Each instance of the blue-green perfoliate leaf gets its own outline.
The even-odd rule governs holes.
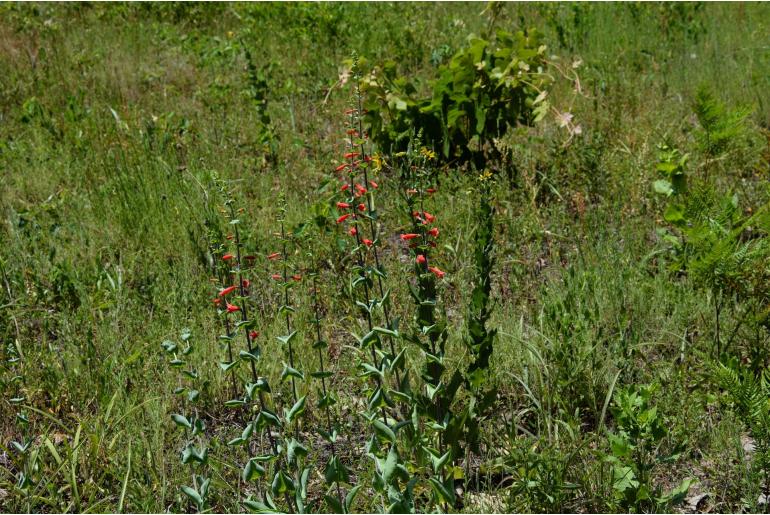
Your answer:
[[[285,419],[287,424],[291,424],[295,420],[304,412],[305,406],[306,396],[302,396],[288,411],[284,409],[285,415]]]
[[[192,429],[194,424],[184,416],[180,414],[172,414],[171,417],[174,422],[179,426],[184,427],[188,429]]]
[[[242,479],[246,482],[261,478],[265,475],[265,468],[258,462],[252,459],[250,459],[246,464],[242,472]]]

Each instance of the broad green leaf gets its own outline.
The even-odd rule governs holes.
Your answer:
[[[377,418],[373,418],[372,422],[375,432],[379,437],[392,443],[390,444],[395,444],[396,440],[396,436],[392,429],[383,422]]]
[[[203,506],[204,502],[202,498],[198,492],[192,488],[188,486],[182,486],[181,488],[182,492],[190,498],[199,508]]]
[[[287,424],[291,424],[294,420],[304,412],[305,406],[306,396],[302,396],[292,407],[291,409],[285,412],[285,418]]]
[[[185,417],[185,416],[178,414],[172,414],[171,417],[174,422],[178,425],[184,427],[188,429],[192,429],[192,422]]]

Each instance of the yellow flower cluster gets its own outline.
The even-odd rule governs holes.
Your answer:
[[[478,179],[483,182],[492,179],[493,175],[491,171],[489,169],[485,169],[478,177]]]
[[[420,150],[420,154],[424,157],[429,160],[435,160],[437,156],[435,152],[426,148],[427,147],[422,147]]]

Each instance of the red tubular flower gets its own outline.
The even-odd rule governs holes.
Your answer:
[[[349,115],[356,113],[356,109],[346,109],[344,112],[344,114]]]
[[[423,265],[426,263],[426,259],[424,255],[421,254],[416,257],[416,262],[421,265]]]
[[[250,330],[249,336],[251,340],[255,340],[259,335],[260,333],[256,331],[252,330],[251,332]]]
[[[404,241],[408,241],[418,237],[419,235],[420,234],[410,233],[405,233],[407,234],[403,234],[399,237]]]
[[[366,205],[364,203],[360,203],[357,207],[359,211],[363,211],[362,212],[366,210]]]
[[[235,290],[236,288],[236,286],[231,286],[220,290],[220,291],[218,295],[221,297],[223,297],[229,294]]]
[[[228,302],[227,304],[226,302],[226,308],[228,313],[232,313],[235,312],[240,311],[240,308],[238,306],[234,305],[233,305]]]
[[[439,229],[436,227],[432,227],[428,232],[428,234],[434,237],[438,237],[439,233]]]
[[[373,180],[369,180],[369,182],[370,186],[374,189],[376,189],[378,188],[378,184],[374,181]]]
[[[373,241],[369,239],[363,239],[362,241],[367,247],[371,247],[373,243]]]
[[[214,304],[218,306],[221,302],[221,298],[215,298],[211,300]]]
[[[424,212],[423,215],[425,219],[427,222],[432,223],[435,221],[435,216],[427,212]]]
[[[235,237],[231,234],[228,234],[226,237],[227,240],[231,240]]]
[[[364,161],[368,163],[372,161],[372,157],[370,156],[365,156],[364,159]]]
[[[343,163],[335,168],[335,172],[339,172],[345,169],[349,166],[347,163]]]
[[[228,253],[222,256],[222,260],[227,261],[231,260],[235,257],[233,255]]]
[[[244,279],[242,282],[242,284],[244,288],[248,288],[250,285],[250,281],[248,279]]]
[[[272,279],[277,280],[281,280],[282,278],[283,277],[279,274],[272,274]]]
[[[436,267],[429,267],[429,269],[438,279],[442,279],[445,275],[445,272],[442,271]]]
[[[349,189],[349,185],[347,184],[345,184],[341,186],[340,191],[347,191]]]
[[[359,156],[361,154],[358,152],[348,152],[350,153],[346,153],[344,156],[345,159],[351,159]]]
[[[350,208],[350,204],[343,202],[337,202],[336,205],[338,209],[346,209]]]
[[[349,135],[356,135],[358,134],[356,130],[354,129],[350,129],[345,132]]]
[[[348,231],[351,236],[355,236],[357,233],[357,229],[355,227],[351,227],[349,231]]]
[[[417,192],[417,190],[415,189],[407,189],[407,194],[416,194]]]
[[[297,282],[301,280],[301,278],[302,278],[300,274],[296,274],[292,276],[292,279]]]
[[[350,213],[340,216],[336,221],[336,223],[339,224],[343,222],[353,215]]]
[[[356,184],[355,187],[358,193],[362,195],[367,193],[367,189],[363,186],[360,184]]]
[[[281,255],[280,252],[275,252],[267,256],[268,260],[275,260],[279,258],[280,258]]]
[[[430,188],[426,189],[426,192],[430,194],[432,194],[436,192],[436,189],[434,188]]]

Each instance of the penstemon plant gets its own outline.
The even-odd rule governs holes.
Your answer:
[[[294,494],[293,504],[298,512],[303,513],[305,509],[309,476],[311,470],[304,461],[309,452],[300,440],[300,424],[306,408],[306,395],[298,396],[297,382],[304,382],[306,376],[300,369],[295,357],[294,342],[299,334],[293,325],[293,315],[296,311],[292,304],[291,289],[302,280],[302,275],[290,269],[289,250],[290,238],[285,228],[286,208],[285,199],[281,198],[279,215],[281,251],[272,253],[268,258],[273,261],[281,260],[281,273],[273,276],[279,283],[283,303],[278,309],[278,317],[283,316],[286,327],[286,334],[276,337],[288,353],[289,363],[284,362],[281,377],[281,382],[291,379],[291,408],[283,408],[281,424],[284,430],[279,448],[285,455],[286,471],[281,470],[274,475],[271,487],[274,495],[283,494]]]
[[[186,485],[181,487],[182,492],[195,504],[198,512],[202,512],[206,507],[210,482],[210,478],[204,477],[203,472],[195,473],[208,465],[208,450],[204,437],[205,425],[199,414],[197,404],[200,398],[199,384],[201,381],[200,372],[189,363],[195,349],[192,340],[192,335],[189,329],[184,329],[180,335],[181,345],[170,340],[165,340],[162,344],[162,348],[170,356],[169,366],[178,371],[180,383],[174,393],[184,396],[186,403],[189,407],[186,414],[175,413],[171,416],[174,423],[183,428],[186,435],[186,442],[182,454],[181,463],[192,467],[192,485]]]
[[[461,382],[461,375],[457,371],[447,381],[445,355],[448,334],[446,321],[439,310],[437,283],[445,277],[445,272],[435,265],[432,253],[440,233],[435,216],[426,210],[426,201],[436,190],[431,183],[432,173],[429,165],[436,157],[434,152],[424,147],[415,153],[411,145],[406,153],[401,175],[405,203],[410,220],[411,232],[401,234],[400,239],[409,247],[412,258],[414,278],[408,285],[415,304],[415,313],[411,330],[404,333],[404,338],[418,347],[422,355],[423,363],[420,376],[425,391],[413,394],[414,398],[412,418],[414,430],[412,446],[417,464],[426,470],[427,480],[432,492],[431,505],[442,507],[444,511],[455,504],[453,456],[457,455],[457,432],[463,422],[452,414],[452,405]]]
[[[272,465],[273,478],[284,478],[283,463],[277,438],[271,428],[281,429],[281,422],[278,416],[268,408],[267,397],[271,391],[268,380],[258,374],[257,365],[260,359],[260,349],[257,343],[259,336],[256,319],[249,319],[249,288],[251,283],[245,276],[249,266],[245,263],[255,261],[243,255],[243,245],[239,228],[241,221],[237,216],[243,210],[235,210],[233,197],[223,188],[225,212],[233,232],[228,239],[235,247],[234,251],[227,250],[219,259],[229,267],[225,275],[230,285],[218,292],[221,299],[219,313],[224,319],[224,324],[227,334],[220,337],[228,342],[229,350],[241,332],[246,345],[238,354],[237,360],[231,352],[227,357],[232,360],[220,365],[225,372],[236,371],[241,363],[246,363],[248,368],[247,378],[242,382],[242,394],[225,402],[225,406],[239,409],[250,408],[246,411],[257,415],[247,421],[240,435],[228,442],[229,446],[246,446],[251,450],[252,436],[262,434],[267,436],[269,447],[267,451],[247,458],[240,477],[247,483],[257,480],[269,474],[266,466]],[[255,500],[250,496],[243,501],[245,506],[256,511],[279,511],[273,499],[265,490],[262,501]],[[294,509],[294,503],[287,490],[281,488],[277,495],[283,494],[288,509]],[[234,316],[230,322],[228,316]],[[277,489],[273,488],[274,496]]]
[[[352,107],[345,112],[349,119],[344,160],[336,169],[345,176],[341,190],[346,197],[335,205],[342,213],[337,219],[337,225],[346,225],[355,242],[352,252],[355,263],[348,290],[355,305],[363,320],[365,334],[360,336],[351,330],[361,349],[361,376],[369,379],[371,386],[363,415],[371,426],[372,434],[367,445],[367,455],[374,464],[373,487],[379,494],[383,511],[411,512],[414,508],[413,489],[416,479],[409,474],[399,451],[397,432],[403,425],[398,419],[393,397],[405,398],[398,388],[389,388],[390,383],[399,384],[400,374],[395,373],[403,366],[404,353],[395,354],[395,342],[400,336],[388,310],[389,292],[383,285],[386,274],[377,250],[379,240],[374,195],[379,185],[370,178],[367,171],[373,160],[365,152],[365,136],[360,131],[360,95],[356,94]],[[383,348],[383,339],[388,339],[389,343],[387,350]],[[364,357],[368,348],[370,360]],[[378,324],[378,320],[383,320],[384,326]]]

